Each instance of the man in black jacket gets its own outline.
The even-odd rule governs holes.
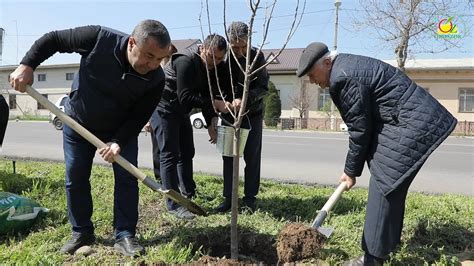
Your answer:
[[[345,168],[339,180],[347,182],[347,190],[355,185],[357,177],[361,175],[365,162],[367,162],[371,175],[362,244],[365,255],[353,261],[351,265],[382,265],[400,241],[404,215],[405,201],[409,186],[419,170],[428,157],[449,135],[456,125],[457,121],[443,106],[424,89],[418,86],[399,69],[376,59],[356,55],[331,53],[325,44],[316,42],[306,47],[301,56],[297,73],[298,77],[307,75],[311,83],[318,84],[321,88],[329,87],[331,98],[339,110],[342,118],[349,128],[349,149],[346,159]]]
[[[222,36],[215,34],[208,35],[202,45],[189,48],[184,51],[173,54],[169,63],[165,66],[166,84],[163,92],[163,96],[152,116],[151,125],[155,133],[159,149],[161,178],[164,188],[179,191],[189,199],[195,195],[196,186],[193,177],[193,159],[195,152],[193,140],[193,132],[189,116],[192,108],[201,108],[207,122],[211,143],[216,141],[216,133],[213,125],[217,122],[217,117],[212,106],[209,89],[208,74],[211,79],[211,85],[215,76],[214,67],[219,67],[225,56],[227,49],[226,41]],[[169,199],[166,199],[169,212],[181,219],[193,219],[195,215],[182,206]],[[224,101],[215,99],[214,103],[219,112],[226,112]]]
[[[243,154],[245,163],[244,177],[245,179],[243,205],[252,211],[256,210],[256,197],[259,191],[262,142],[263,120],[263,98],[268,91],[268,82],[269,78],[266,68],[262,68],[258,73],[251,77],[252,80],[250,84],[247,104],[246,109],[247,114],[242,123],[242,128],[250,128],[249,133]],[[227,60],[230,60],[230,65],[234,92],[228,92],[226,93],[234,108],[239,109],[241,104],[243,93],[244,74],[239,67],[238,64],[245,70],[248,36],[248,25],[242,22],[234,22],[230,24],[227,30],[230,45],[235,57],[231,53]],[[231,206],[232,183],[233,169],[233,157],[229,157],[223,156],[223,165],[224,187],[223,195],[225,199],[216,209],[219,212],[226,212],[230,210]],[[251,71],[258,69],[266,63],[263,53],[257,54],[257,49],[251,46],[250,57],[250,63],[256,58],[257,62]],[[225,120],[233,123],[233,118],[229,115],[224,115]],[[231,99],[234,94],[236,99]]]
[[[135,234],[138,217],[138,186],[136,178],[114,162],[114,156],[119,154],[136,166],[138,150],[138,135],[159,101],[165,82],[163,70],[159,68],[161,60],[168,55],[170,40],[169,33],[163,24],[154,20],[144,20],[137,25],[131,35],[100,26],[88,26],[48,33],[35,42],[22,60],[20,65],[10,76],[10,84],[16,90],[24,92],[27,85],[33,83],[33,72],[39,64],[57,52],[76,52],[82,55],[79,71],[73,82],[70,95],[65,107],[65,112],[108,145],[98,150],[103,159],[113,164],[115,180],[114,195],[114,209],[115,249],[127,256],[140,255],[144,250],[135,239]],[[90,182],[91,167],[96,148],[65,124],[63,130],[63,145],[66,167],[66,190],[69,220],[72,226],[73,236],[61,249],[61,253],[72,253],[82,246],[91,244],[95,241],[94,228],[91,219],[93,209]]]
[[[8,122],[9,114],[9,107],[4,98],[3,95],[0,95],[0,153],[2,147],[3,141],[5,134]]]

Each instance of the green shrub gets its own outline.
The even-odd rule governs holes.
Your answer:
[[[264,115],[265,125],[269,127],[273,127],[277,126],[281,113],[281,101],[277,91],[274,85],[270,80],[269,82],[269,90],[268,94],[265,99],[264,103],[265,103]]]

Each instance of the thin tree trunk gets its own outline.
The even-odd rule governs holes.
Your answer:
[[[232,186],[231,209],[231,259],[238,260],[238,208],[239,192],[238,194],[239,186],[239,161],[240,159],[239,155],[240,151],[239,152],[240,140],[240,125],[235,131],[233,145],[234,154],[233,161],[233,173]]]

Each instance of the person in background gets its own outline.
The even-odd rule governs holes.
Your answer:
[[[8,123],[9,113],[9,107],[4,98],[3,95],[0,95],[0,153],[1,151],[4,138]]]
[[[144,126],[145,131],[150,133],[152,145],[153,170],[154,172],[155,177],[157,180],[161,179],[160,174],[160,153],[159,148],[156,137],[157,123],[156,121],[150,121],[156,119],[156,115],[152,115],[149,122]],[[168,62],[170,61],[172,54],[176,53],[177,52],[177,48],[172,44],[170,46],[170,50],[168,56],[161,61],[161,68],[163,69]],[[150,125],[154,124],[155,126],[154,128]]]
[[[365,254],[361,257],[351,261],[347,265],[383,265],[400,241],[403,224],[406,197],[411,183],[422,166],[429,156],[450,134],[458,122],[441,104],[424,89],[416,84],[401,70],[379,60],[363,56],[330,52],[324,43],[316,42],[307,46],[301,55],[297,72],[297,77],[308,76],[310,82],[324,88],[328,87],[332,99],[348,128],[349,136],[349,147],[343,172],[339,181],[347,183],[347,189],[351,189],[356,183],[356,178],[360,176],[366,161],[371,172],[364,228],[362,238],[362,248]]]
[[[173,54],[170,61],[165,67],[166,83],[163,95],[151,119],[151,125],[155,132],[160,154],[160,170],[161,178],[164,188],[179,191],[188,198],[194,197],[196,192],[196,185],[193,178],[193,158],[195,154],[192,126],[190,122],[189,114],[193,108],[201,108],[207,123],[211,142],[215,142],[217,134],[213,125],[216,124],[217,118],[212,105],[209,89],[208,75],[215,80],[214,68],[218,66],[224,59],[227,49],[227,43],[222,36],[215,34],[208,35],[202,45],[190,47],[184,51]],[[195,215],[182,206],[166,198],[168,211],[180,219],[193,219]],[[221,100],[214,100],[214,104],[219,111],[226,112],[226,103]]]
[[[269,77],[266,68],[262,68],[256,75],[254,75],[250,84],[245,116],[243,120],[242,127],[251,129],[249,133],[243,154],[245,165],[244,175],[245,181],[244,188],[243,207],[248,209],[253,212],[256,208],[256,197],[259,191],[260,179],[262,143],[263,121],[263,98],[267,94]],[[240,22],[234,22],[228,27],[227,32],[231,48],[236,57],[231,55],[226,59],[230,61],[230,75],[232,75],[232,86],[235,93],[235,100],[232,91],[227,91],[227,101],[231,101],[234,109],[239,110],[241,105],[243,93],[244,73],[239,69],[238,63],[244,70],[246,63],[246,54],[249,30],[247,24]],[[229,157],[223,156],[223,167],[224,187],[223,191],[224,201],[217,207],[216,211],[221,212],[228,212],[231,207],[232,181],[233,173],[233,157]],[[261,67],[266,63],[263,53],[257,54],[257,49],[251,46],[250,57],[251,62],[257,57],[257,61],[252,71]],[[224,115],[224,119],[232,123],[234,121],[232,115]],[[229,62],[224,65],[228,66]]]
[[[115,178],[114,193],[114,217],[113,222],[115,241],[114,249],[127,256],[141,255],[145,251],[135,238],[138,215],[138,201],[139,193],[137,179],[113,161],[114,157],[119,154],[137,167],[138,142],[138,134],[146,123],[161,97],[165,82],[164,73],[159,67],[161,62],[169,53],[170,37],[167,29],[163,24],[155,20],[143,20],[135,27],[131,35],[101,26],[87,26],[64,30],[50,32],[38,39],[26,54],[18,67],[10,76],[10,84],[16,91],[25,92],[27,85],[32,84],[34,70],[44,61],[57,52],[66,53],[76,52],[82,56],[79,71],[72,84],[69,100],[65,105],[65,112],[101,140],[107,143],[106,147],[97,150],[103,159],[112,164]],[[63,145],[66,168],[66,192],[68,217],[72,227],[72,237],[61,249],[61,253],[73,253],[82,246],[94,243],[95,239],[94,228],[91,218],[93,210],[90,180],[93,158],[97,149],[68,126],[64,124],[63,133]]]

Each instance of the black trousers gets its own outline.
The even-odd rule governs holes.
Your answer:
[[[159,147],[160,169],[161,178],[164,188],[179,191],[185,196],[189,198],[195,196],[196,185],[193,179],[193,159],[195,152],[193,137],[193,132],[189,117],[188,115],[155,111],[154,115],[156,119],[151,120],[156,121],[156,125],[151,126],[156,129],[155,136]],[[168,210],[174,210],[180,206],[170,199],[166,198]]]
[[[8,122],[9,114],[9,107],[4,98],[1,94],[0,97],[0,148],[2,145],[5,134]]]
[[[155,177],[157,180],[161,179],[160,170],[160,152],[159,147],[156,136],[156,128],[151,127],[153,128],[152,129],[150,133],[152,145],[152,151],[153,165],[153,169]]]
[[[243,155],[245,163],[244,176],[245,183],[244,184],[244,199],[255,200],[259,190],[260,182],[261,159],[262,143],[263,119],[261,114],[248,118],[244,118],[242,125],[243,128],[250,128],[249,125],[252,126],[248,136]],[[230,198],[232,194],[233,159],[233,157],[229,157],[223,156],[223,166],[224,186],[223,197]]]
[[[381,192],[376,183],[375,178],[371,178],[369,184],[369,193],[363,234],[362,239],[362,249],[367,253],[373,256],[384,259],[388,259],[389,254],[395,250],[396,246],[400,243],[401,233],[402,232],[406,198],[408,190],[413,178],[409,178],[396,189],[386,196]]]

